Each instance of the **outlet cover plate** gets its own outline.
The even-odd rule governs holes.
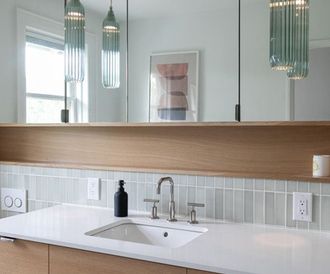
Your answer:
[[[295,192],[297,193],[293,193],[293,220],[297,221],[312,222],[312,201],[313,197],[312,193],[303,193]]]
[[[24,189],[1,188],[1,209],[3,210],[22,213],[26,213],[27,211],[27,191]]]
[[[97,178],[88,178],[88,190],[87,188],[88,196],[88,200],[100,200],[101,192],[100,194],[101,184],[101,179]]]

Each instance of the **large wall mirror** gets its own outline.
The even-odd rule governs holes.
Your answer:
[[[290,81],[285,72],[280,72],[271,70],[269,59],[270,6],[268,0],[241,0],[241,87],[242,121],[281,121],[285,120],[302,121],[307,121],[330,120],[330,84],[329,80],[330,62],[330,1],[326,0],[309,0],[309,36],[310,44],[309,57],[310,61],[309,70],[309,74],[306,79],[300,80]]]
[[[44,0],[24,1],[2,0],[0,4],[1,27],[0,58],[1,63],[0,84],[0,123],[61,123],[61,110],[68,106],[70,123],[119,122],[212,122],[235,121],[235,105],[241,103],[241,121],[326,120],[330,120],[330,97],[328,73],[330,69],[330,32],[329,23],[330,0],[309,0],[310,6],[309,38],[310,42],[310,69],[308,77],[303,80],[289,81],[285,73],[271,70],[269,62],[270,6],[267,0],[80,0],[85,9],[86,30],[85,35],[86,44],[84,60],[85,80],[81,83],[69,82],[66,86],[67,97],[65,101],[64,68],[64,0]],[[109,10],[110,4],[119,27],[117,64],[115,77],[117,85],[105,88],[102,66],[102,55],[104,27],[103,22]]]

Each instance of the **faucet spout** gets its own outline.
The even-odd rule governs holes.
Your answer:
[[[170,177],[163,177],[162,179],[161,177],[157,184],[157,188],[156,190],[157,194],[160,194],[161,192],[161,186],[163,182],[169,182],[170,184],[170,196],[169,209],[170,215],[168,221],[173,222],[177,221],[175,217],[175,209],[174,192],[174,182],[172,178]]]

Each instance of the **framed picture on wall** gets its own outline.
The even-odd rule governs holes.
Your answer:
[[[152,54],[150,60],[150,69],[149,122],[193,122],[198,121],[198,89],[199,67],[199,51],[188,51],[186,52],[176,52]]]

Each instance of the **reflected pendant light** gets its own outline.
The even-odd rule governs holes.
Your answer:
[[[83,6],[79,0],[71,0],[66,4],[65,11],[65,78],[67,82],[82,82],[84,79],[85,48],[85,11]]]
[[[112,5],[112,0],[111,1],[110,8],[106,17],[103,22],[103,34],[102,57],[102,83],[105,88],[114,89],[120,87],[120,47],[119,49],[120,41],[120,27],[116,20],[113,10]]]
[[[309,0],[296,0],[296,14],[295,18],[296,22],[295,25],[296,29],[295,34],[295,39],[294,60],[295,60],[293,68],[289,69],[287,74],[290,79],[295,80],[303,79],[307,77],[309,72]]]
[[[271,0],[270,3],[270,62],[272,70],[286,71],[293,67],[294,61],[294,47],[295,16],[295,2],[299,0]]]

